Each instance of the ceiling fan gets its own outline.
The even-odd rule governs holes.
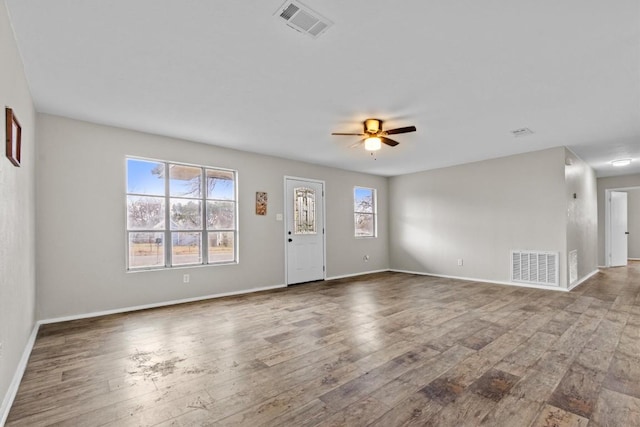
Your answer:
[[[336,132],[331,135],[338,135],[361,136],[365,138],[353,146],[356,146],[363,142],[366,150],[371,151],[378,151],[381,147],[381,143],[394,147],[400,143],[387,137],[387,135],[392,135],[413,132],[417,131],[415,126],[410,126],[386,130],[382,128],[383,121],[378,119],[366,119],[363,123],[364,129],[363,133],[342,133]]]

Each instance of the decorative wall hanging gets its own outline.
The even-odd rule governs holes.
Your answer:
[[[21,157],[21,127],[18,120],[14,114],[12,109],[6,106],[6,154],[8,158],[16,167],[20,167]]]
[[[267,211],[267,203],[268,197],[266,192],[256,192],[256,215],[262,215],[262,216],[266,215]]]

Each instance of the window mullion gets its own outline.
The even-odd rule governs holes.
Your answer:
[[[170,163],[165,163],[165,195],[164,193],[165,201],[165,267],[172,267],[172,250],[173,252],[172,243],[171,227],[170,218],[170,187],[169,189]]]
[[[206,168],[201,168],[201,217],[202,215],[201,224],[201,261],[203,265],[208,264],[208,246],[207,219],[207,190],[208,186],[206,172]]]

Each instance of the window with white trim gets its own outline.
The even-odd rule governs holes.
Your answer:
[[[361,187],[354,187],[354,219],[355,237],[377,237],[377,218],[376,195],[376,189]]]
[[[237,262],[237,224],[236,171],[161,161],[127,158],[127,187],[126,191],[127,217],[127,269],[132,270]]]

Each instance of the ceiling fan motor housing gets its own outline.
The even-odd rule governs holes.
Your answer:
[[[368,119],[364,121],[364,124],[365,132],[369,134],[376,134],[380,132],[382,127],[382,121],[377,119]]]

